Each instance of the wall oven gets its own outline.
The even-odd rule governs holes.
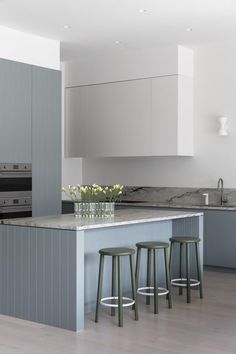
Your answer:
[[[24,164],[20,163],[18,164],[0,163],[0,219],[12,218],[23,217],[28,217],[32,216],[32,168],[31,164]]]

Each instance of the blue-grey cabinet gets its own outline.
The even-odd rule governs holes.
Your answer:
[[[59,71],[25,64],[3,59],[0,59],[0,162],[13,163],[32,163],[32,209],[33,216],[37,216],[55,214],[61,214],[61,104],[61,72]]]
[[[57,214],[61,214],[61,73],[58,71],[34,66],[32,69],[32,198],[33,208],[32,212],[33,216],[37,216]]]
[[[17,163],[31,163],[31,67],[32,66],[3,59],[0,59],[0,162]]]
[[[210,210],[204,211],[204,234],[205,240],[204,244],[205,248],[205,265],[212,266],[225,267],[232,268],[236,268],[236,211]]]

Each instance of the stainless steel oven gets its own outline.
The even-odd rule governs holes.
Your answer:
[[[31,164],[18,164],[0,163],[0,219],[12,218],[21,217],[27,217],[32,215],[32,169]]]

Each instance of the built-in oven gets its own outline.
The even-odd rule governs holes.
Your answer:
[[[0,219],[12,218],[23,217],[28,217],[32,215],[32,168],[31,164],[24,164],[20,163],[18,164],[0,163]]]

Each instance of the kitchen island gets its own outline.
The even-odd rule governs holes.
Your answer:
[[[72,215],[63,215],[32,218],[2,220],[0,231],[0,313],[7,315],[76,331],[84,329],[84,313],[94,311],[95,306],[99,257],[98,252],[100,248],[109,247],[135,247],[135,242],[149,240],[168,241],[170,236],[198,236],[203,239],[203,213],[177,211],[130,208],[132,209],[116,210],[114,218],[76,218]],[[111,267],[105,262],[103,294],[110,295],[111,281]],[[129,272],[125,271],[128,266],[124,261],[124,290],[125,294],[130,288]],[[146,266],[146,260],[144,255],[141,260],[140,283],[145,282]],[[161,256],[159,259],[160,282],[163,268]],[[174,266],[177,270],[176,259],[174,259]],[[203,253],[200,242],[201,258]]]

